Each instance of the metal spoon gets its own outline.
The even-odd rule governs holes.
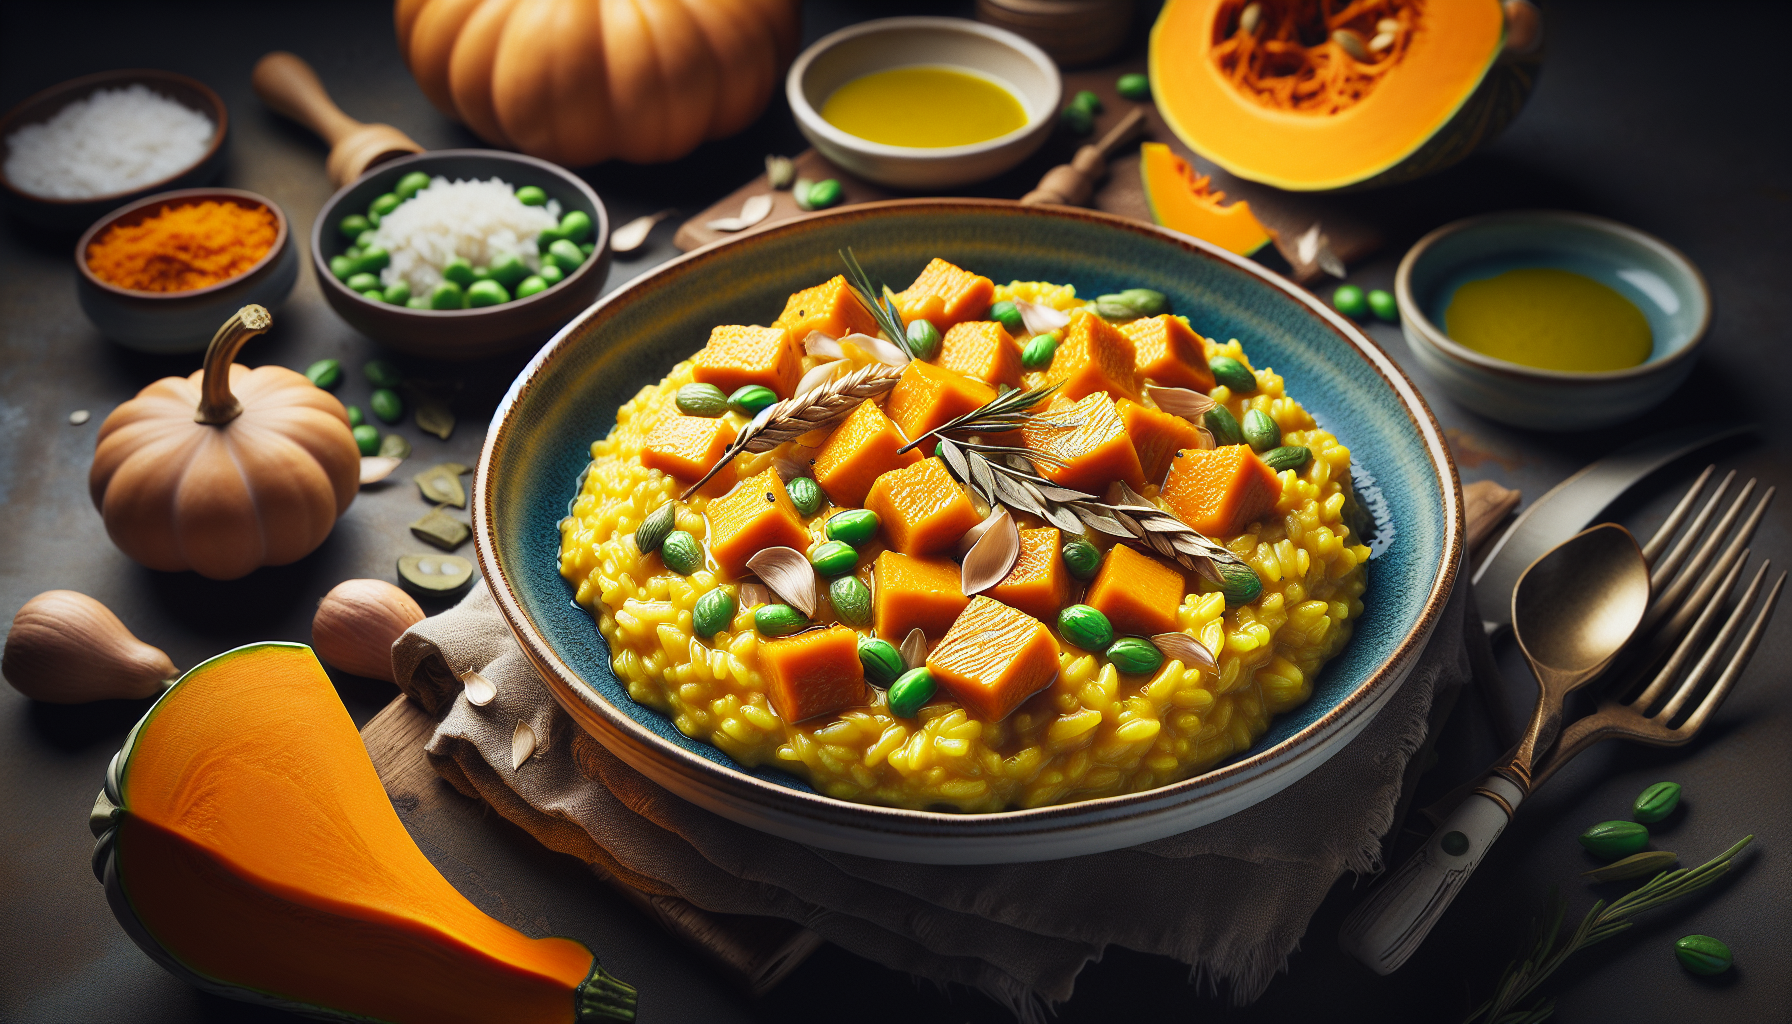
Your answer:
[[[1649,566],[1633,536],[1621,526],[1606,523],[1579,533],[1543,555],[1522,573],[1511,597],[1514,635],[1540,682],[1539,700],[1528,727],[1508,763],[1494,769],[1438,828],[1428,842],[1346,921],[1340,937],[1344,947],[1379,974],[1391,974],[1415,952],[1530,791],[1533,765],[1552,745],[1560,729],[1565,696],[1601,674],[1634,634],[1648,606],[1650,594]]]
[[[610,247],[613,252],[619,253],[630,252],[640,247],[646,240],[653,227],[677,211],[669,208],[656,213],[635,218],[613,231],[610,240]]]

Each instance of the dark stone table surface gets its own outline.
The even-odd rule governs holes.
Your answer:
[[[1384,220],[1393,244],[1351,274],[1361,285],[1389,288],[1400,251],[1425,230],[1470,212],[1541,205],[1600,213],[1660,235],[1703,267],[1717,312],[1704,356],[1689,382],[1660,409],[1618,428],[1576,435],[1529,432],[1491,423],[1454,405],[1415,367],[1397,330],[1377,323],[1369,333],[1411,372],[1449,432],[1464,480],[1495,479],[1532,497],[1634,434],[1733,415],[1759,425],[1758,437],[1711,453],[1718,466],[1784,489],[1792,474],[1782,443],[1792,432],[1792,173],[1782,64],[1748,44],[1792,35],[1787,5],[1546,2],[1547,67],[1528,109],[1496,145],[1442,176],[1362,200]],[[1340,952],[1335,935],[1363,883],[1342,878],[1269,993],[1242,1009],[1171,962],[1115,948],[1084,972],[1061,1020],[1458,1020],[1488,992],[1550,885],[1560,885],[1576,918],[1600,895],[1576,877],[1592,864],[1573,840],[1590,823],[1624,816],[1635,793],[1664,778],[1685,784],[1684,809],[1658,830],[1657,844],[1696,864],[1752,831],[1758,840],[1731,877],[1571,961],[1549,987],[1561,1021],[1782,1020],[1792,1008],[1792,620],[1783,609],[1752,667],[1704,737],[1674,752],[1611,744],[1588,752],[1529,803],[1420,953],[1394,977],[1378,978]],[[342,578],[392,575],[396,555],[417,548],[403,527],[423,510],[408,484],[363,492],[319,551],[298,563],[227,584],[141,569],[112,547],[87,495],[86,474],[100,420],[154,378],[194,370],[196,358],[136,356],[103,339],[77,309],[68,239],[43,237],[11,222],[0,227],[0,610],[7,618],[35,592],[66,587],[102,598],[133,631],[186,666],[234,645],[269,638],[307,640],[315,602]],[[277,47],[305,56],[351,116],[396,124],[430,149],[478,143],[427,104],[397,56],[388,3],[311,0],[305,3],[9,4],[0,9],[0,109],[68,77],[119,67],[161,67],[201,78],[228,101],[233,125],[224,184],[265,193],[287,211],[302,239],[329,193],[320,143],[262,108],[247,85],[254,60]],[[89,867],[86,816],[106,764],[144,702],[50,707],[0,687],[0,1020],[237,1020],[283,1016],[197,993],[155,966],[117,927]],[[504,821],[463,800],[457,813],[408,823],[432,860],[489,912],[530,932],[577,935],[640,991],[641,1020],[1003,1021],[1007,1014],[978,995],[939,991],[827,946],[765,998],[748,998],[569,859],[546,851]],[[803,148],[781,95],[750,130],[664,167],[601,166],[586,173],[617,222],[669,206],[696,212],[758,171],[763,154]],[[299,367],[331,355],[353,368],[382,353],[328,310],[308,269],[268,335],[247,347],[243,361]],[[404,425],[422,463],[476,460],[484,423],[524,356],[464,367],[400,359],[412,376],[462,380],[458,428],[446,443]],[[1481,703],[1465,698],[1444,731],[1427,790],[1446,790],[1494,753]],[[1691,931],[1719,936],[1737,952],[1735,971],[1700,980],[1675,964],[1671,941]],[[1703,460],[1673,468],[1615,511],[1634,528],[1650,529]],[[938,5],[809,2],[807,40],[854,20]],[[394,696],[390,685],[338,674],[336,685],[359,723]],[[1753,543],[1756,556],[1792,562],[1792,518],[1783,499]],[[673,255],[669,221],[641,253],[614,261],[611,289]],[[367,383],[352,372],[342,398],[365,404]],[[1713,49],[1693,41],[1737,32],[1747,37]],[[1528,679],[1507,652],[1506,677]]]

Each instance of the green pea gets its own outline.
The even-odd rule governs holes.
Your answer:
[[[707,640],[725,628],[732,622],[736,609],[736,599],[726,591],[719,588],[704,593],[696,602],[693,608],[693,630],[696,635]]]
[[[909,323],[906,328],[906,338],[909,350],[916,359],[930,359],[937,353],[942,340],[940,332],[929,320],[918,319]]]
[[[1062,109],[1059,116],[1060,124],[1073,135],[1080,136],[1086,136],[1092,133],[1094,129],[1094,116],[1090,111],[1074,105],[1069,105]]]
[[[385,287],[383,294],[385,301],[394,304],[407,305],[412,297],[409,284],[403,279]]]
[[[843,575],[833,580],[829,585],[830,600],[840,621],[849,626],[861,628],[871,623],[871,596],[869,588],[854,575]]]
[[[1017,334],[1024,329],[1024,322],[1017,304],[1009,299],[992,304],[987,315],[989,319],[1001,323],[1010,334]]]
[[[557,225],[544,230],[537,235],[537,248],[540,253],[545,254],[553,242],[565,240]]]
[[[1345,284],[1334,290],[1332,299],[1334,307],[1348,317],[1357,318],[1362,316],[1369,310],[1364,290],[1355,285]]]
[[[403,381],[402,373],[394,363],[386,360],[371,360],[363,366],[363,373],[367,380],[377,388],[395,388],[401,385]]]
[[[726,399],[727,406],[734,411],[750,418],[755,416],[761,411],[778,400],[776,393],[761,385],[747,385],[738,389]]]
[[[675,394],[675,402],[679,410],[686,415],[710,418],[721,417],[728,409],[728,401],[719,388],[712,384],[700,383],[692,383],[681,386]]]
[[[763,635],[774,637],[785,636],[796,632],[808,625],[808,619],[797,608],[784,604],[769,604],[758,607],[754,613],[755,628]]]
[[[904,662],[897,648],[885,640],[874,638],[860,638],[857,644],[858,655],[868,681],[879,687],[887,687],[901,676],[905,670]]]
[[[531,206],[542,206],[546,204],[548,198],[544,190],[536,186],[530,185],[516,189],[515,194],[516,199],[524,205]]]
[[[426,296],[411,296],[405,303],[406,307],[411,309],[426,310],[431,309],[430,298]]]
[[[1114,641],[1105,652],[1106,657],[1122,674],[1144,674],[1155,672],[1165,661],[1161,651],[1147,639],[1135,637],[1126,637]]]
[[[410,199],[420,191],[429,186],[431,179],[429,175],[420,171],[413,171],[403,176],[396,185],[393,193],[401,202]]]
[[[520,258],[511,253],[504,253],[493,259],[489,268],[490,278],[508,288],[514,288],[531,275],[530,269]]]
[[[548,259],[558,264],[564,273],[571,274],[584,262],[585,255],[576,244],[563,238],[552,243],[549,248]]]
[[[1733,955],[1727,944],[1710,936],[1696,934],[1683,937],[1675,942],[1675,955],[1685,968],[1695,974],[1707,976],[1721,973],[1729,969],[1733,962]]]
[[[356,259],[346,254],[330,257],[329,266],[332,275],[340,281],[345,281],[355,273]]]
[[[855,546],[863,545],[874,537],[881,523],[877,513],[868,509],[853,509],[838,513],[829,519],[824,527],[824,535],[831,540]]]
[[[1237,420],[1224,405],[1217,405],[1204,414],[1204,422],[1209,432],[1213,434],[1217,446],[1229,446],[1243,443],[1242,430]]]
[[[589,215],[580,210],[573,210],[564,214],[559,225],[560,234],[566,239],[575,243],[580,243],[585,241],[592,231],[592,221]]]
[[[488,268],[476,266],[472,268],[472,276],[474,283],[491,279],[491,274]]]
[[[382,290],[378,288],[369,288],[359,292],[363,297],[371,301],[382,303],[386,301]]]
[[[937,682],[927,666],[920,666],[903,673],[888,689],[888,705],[892,714],[901,718],[912,718],[931,700],[937,691]]]
[[[1217,382],[1237,394],[1250,394],[1258,390],[1258,384],[1254,374],[1239,361],[1227,356],[1216,356],[1209,360],[1209,367]]]
[[[551,262],[543,261],[541,266],[536,272],[536,276],[540,277],[547,285],[551,286],[564,280],[565,275],[563,270],[557,265]]]
[[[1058,628],[1064,639],[1087,651],[1104,651],[1113,641],[1113,628],[1105,614],[1087,604],[1076,604],[1062,609],[1058,618]]]
[[[1583,847],[1595,855],[1607,860],[1612,860],[1638,852],[1649,842],[1649,831],[1643,824],[1627,821],[1607,821],[1593,826],[1577,838]]]
[[[370,229],[371,225],[367,218],[359,214],[350,214],[342,219],[338,225],[340,233],[351,240],[358,238],[362,233]]]
[[[1241,563],[1225,562],[1216,566],[1216,572],[1221,578],[1220,588],[1229,606],[1235,607],[1253,602],[1262,594],[1263,582],[1254,569]]]
[[[441,275],[444,280],[455,284],[463,288],[470,286],[476,279],[471,263],[465,257],[455,256],[448,260],[441,269]]]
[[[386,388],[381,388],[373,391],[370,397],[370,406],[376,417],[389,424],[393,424],[401,421],[404,411],[403,403],[396,391]]]
[[[1678,805],[1682,791],[1679,783],[1663,782],[1650,786],[1637,797],[1633,806],[1633,817],[1636,821],[1646,823],[1657,823],[1671,815]]]
[[[379,431],[376,427],[364,424],[352,428],[352,433],[360,454],[364,456],[371,456],[376,455],[379,449],[381,439]]]
[[[1033,337],[1024,346],[1021,359],[1024,368],[1030,370],[1044,370],[1050,367],[1060,340],[1058,333],[1054,331]]]
[[[362,255],[363,249],[357,245],[352,245],[344,251],[343,255],[352,261],[358,261]],[[351,269],[350,273],[355,272]]]
[[[377,227],[381,223],[383,216],[377,212],[370,210],[367,215],[367,220],[373,227]]]
[[[682,530],[672,530],[666,536],[660,545],[660,553],[663,563],[670,569],[682,575],[691,575],[705,566],[702,546],[690,532]]]
[[[810,209],[824,209],[839,203],[843,197],[843,187],[837,179],[830,178],[813,183],[808,190],[806,200]]]
[[[390,254],[382,248],[375,247],[362,250],[361,254],[355,261],[354,272],[364,272],[375,273],[383,269],[390,264]]]
[[[1242,435],[1254,451],[1261,453],[1277,448],[1281,440],[1281,431],[1274,419],[1261,409],[1253,408],[1246,411],[1242,426]]]
[[[1164,293],[1144,288],[1132,288],[1117,292],[1098,296],[1096,300],[1096,313],[1106,319],[1132,319],[1155,316],[1168,311],[1168,300]]]
[[[442,281],[432,291],[428,299],[430,310],[452,310],[465,308],[465,294],[460,286],[452,281]]]
[[[1144,73],[1129,73],[1119,77],[1116,83],[1116,89],[1121,96],[1131,100],[1140,101],[1150,98],[1150,85],[1149,78]]]
[[[340,384],[343,376],[340,361],[334,358],[319,360],[309,365],[305,371],[305,376],[317,387],[327,390],[332,390]]]
[[[369,249],[376,247],[377,238],[377,234],[374,230],[370,229],[365,231],[355,239],[354,247],[364,252]]]
[[[596,247],[594,242],[586,242],[579,245],[580,252],[589,257],[594,253]]]
[[[814,515],[822,506],[823,496],[818,484],[810,477],[795,477],[786,484],[786,491],[800,515],[806,517]]]
[[[1092,115],[1101,113],[1105,107],[1097,94],[1089,90],[1081,90],[1072,98],[1071,105],[1083,109]]]
[[[466,292],[467,304],[470,308],[479,308],[497,305],[509,302],[511,297],[508,291],[497,280],[482,280],[474,283]]]
[[[376,214],[381,217],[389,214],[401,204],[402,200],[396,193],[389,192],[376,197],[369,206],[370,218]]]
[[[857,565],[858,553],[851,545],[837,540],[830,540],[817,547],[810,557],[811,564],[820,575],[831,578],[851,572]]]
[[[1264,453],[1261,458],[1265,465],[1274,471],[1279,472],[1290,469],[1297,469],[1305,465],[1312,457],[1311,449],[1303,446],[1283,446]]]
[[[1100,567],[1102,556],[1093,544],[1084,537],[1076,536],[1065,542],[1062,547],[1062,557],[1071,576],[1080,581],[1087,581],[1094,578]]]
[[[357,405],[347,405],[346,412],[349,424],[351,428],[361,426],[365,421],[361,408]]]
[[[1367,292],[1367,301],[1370,311],[1379,319],[1389,322],[1398,322],[1399,316],[1397,301],[1392,294],[1384,290],[1378,289]]]
[[[350,276],[345,283],[347,287],[354,291],[361,292],[380,288],[380,282],[379,277],[371,273],[361,272]]]
[[[646,517],[634,532],[633,539],[637,551],[643,554],[650,554],[659,550],[666,538],[676,526],[677,502],[667,502]]]

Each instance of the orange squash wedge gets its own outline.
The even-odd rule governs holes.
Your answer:
[[[1272,510],[1281,496],[1281,479],[1259,459],[1247,445],[1231,445],[1209,450],[1182,450],[1175,455],[1159,496],[1167,507],[1192,528],[1213,538],[1236,536]]]
[[[767,642],[758,651],[767,686],[768,699],[776,713],[787,722],[797,722],[864,703],[867,693],[863,666],[857,652],[858,632],[844,626],[837,625],[822,629],[805,631],[789,638]]]
[[[1178,630],[1177,614],[1186,590],[1186,580],[1179,570],[1123,544],[1115,544],[1108,552],[1084,599],[1085,603],[1106,615],[1117,634],[1148,636]]]
[[[1144,194],[1154,220],[1160,225],[1206,241],[1239,255],[1250,256],[1272,240],[1271,235],[1252,213],[1247,202],[1224,203],[1225,193],[1211,190],[1208,177],[1196,174],[1189,164],[1163,143],[1147,142],[1142,144],[1140,165]]]
[[[803,550],[809,545],[810,536],[776,469],[768,470],[742,481],[724,496],[709,503],[705,511],[708,527],[708,545],[711,556],[734,579],[748,574],[747,561],[760,550],[780,546]]]
[[[926,663],[943,688],[978,719],[993,723],[1006,717],[1028,697],[1051,683],[1059,671],[1059,645],[1045,625],[1034,617],[988,597],[978,596],[969,603],[937,646],[929,653]]]
[[[837,275],[828,282],[791,294],[779,319],[771,326],[787,330],[793,344],[801,346],[812,331],[819,331],[837,339],[855,333],[862,333],[875,337],[879,333],[876,321],[858,299],[843,274]]]
[[[886,540],[891,548],[908,555],[929,555],[948,550],[980,519],[961,485],[951,475],[938,457],[930,457],[910,466],[882,474],[873,484],[865,500],[865,507],[879,515]]]
[[[877,636],[899,644],[912,629],[919,628],[931,638],[942,637],[969,602],[961,588],[961,573],[959,565],[947,557],[921,558],[887,550],[879,553],[874,563],[875,596],[874,603],[874,625]]]
[[[98,840],[93,862],[115,914],[131,938],[163,967],[207,992],[315,1016],[401,1022],[563,1022],[634,1019],[634,990],[604,972],[585,945],[564,937],[531,938],[484,914],[451,886],[416,846],[393,809],[350,717],[310,648],[293,643],[261,643],[226,652],[188,671],[151,708],[114,758],[90,821]]]
[[[715,327],[706,346],[693,357],[693,381],[717,386],[726,395],[748,385],[764,386],[783,398],[791,398],[801,374],[801,357],[788,331],[780,327],[725,325]]]
[[[829,436],[814,460],[814,477],[834,505],[844,508],[862,507],[875,480],[884,473],[914,464],[923,457],[917,449],[897,454],[906,440],[875,402],[868,399],[855,409]]]

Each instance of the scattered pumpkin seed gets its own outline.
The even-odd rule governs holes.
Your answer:
[[[693,632],[702,639],[708,639],[725,628],[732,622],[736,609],[736,600],[725,590],[718,588],[704,593],[696,602],[693,608]]]
[[[1087,581],[1094,578],[1100,567],[1102,556],[1096,547],[1084,537],[1076,536],[1062,545],[1062,557],[1071,576],[1080,581]]]
[[[663,563],[670,569],[682,575],[691,575],[703,567],[704,561],[702,546],[691,533],[683,530],[673,530],[666,535],[660,546],[660,553]]]
[[[1058,617],[1058,628],[1064,639],[1084,650],[1094,652],[1104,651],[1113,641],[1113,628],[1105,614],[1086,604],[1069,605],[1061,610]]]
[[[1675,954],[1685,968],[1695,974],[1706,976],[1722,973],[1732,967],[1733,955],[1729,947],[1720,940],[1706,935],[1695,934],[1683,937],[1675,942]]]
[[[824,499],[818,484],[810,477],[795,477],[786,484],[787,492],[798,512],[805,517],[813,515],[821,508]]]
[[[89,421],[91,414],[89,410],[79,409],[70,413],[68,417],[69,424],[77,426],[85,424]]]
[[[871,621],[871,596],[869,588],[854,575],[844,575],[833,580],[829,586],[829,598],[841,623],[857,628],[867,626]]]
[[[1224,563],[1217,566],[1217,571],[1221,578],[1221,590],[1228,606],[1234,607],[1255,601],[1261,594],[1263,587],[1262,581],[1255,570],[1246,565],[1234,563]]]
[[[413,390],[413,399],[415,403],[414,418],[418,428],[443,440],[447,440],[452,433],[456,423],[456,419],[447,402],[433,394]]]
[[[686,415],[699,417],[716,418],[725,414],[729,407],[729,400],[719,388],[712,384],[702,383],[690,383],[680,387],[675,394],[675,403],[680,412]]]
[[[402,436],[394,433],[390,433],[383,436],[378,454],[382,456],[401,459],[409,457],[412,453],[413,449],[410,443]]]
[[[1305,465],[1311,458],[1311,450],[1303,446],[1283,446],[1272,449],[1261,456],[1263,463],[1277,473],[1288,469],[1297,469]]]
[[[1582,876],[1593,882],[1604,882],[1642,877],[1656,874],[1671,867],[1677,861],[1677,855],[1669,851],[1644,851],[1588,871],[1582,872]]]
[[[858,655],[868,681],[879,687],[888,687],[900,677],[906,669],[902,656],[895,646],[884,640],[875,638],[859,638],[857,645]]]
[[[331,358],[316,361],[306,369],[305,376],[317,387],[331,391],[341,384],[343,374],[339,360]]]
[[[455,463],[443,463],[414,474],[413,478],[425,500],[435,504],[451,505],[457,508],[465,508],[467,504],[467,495],[458,477],[465,467]]]
[[[1019,333],[1024,329],[1024,320],[1017,304],[1009,299],[994,303],[990,308],[988,314],[989,319],[1001,323],[1011,335]]]
[[[1242,425],[1242,435],[1254,451],[1261,453],[1277,448],[1281,440],[1281,431],[1274,419],[1261,409],[1247,409]]]
[[[808,193],[815,183],[809,179],[797,176],[791,187],[792,197],[799,209],[806,211],[812,209],[808,204]]]
[[[795,178],[795,166],[793,161],[787,157],[768,154],[765,158],[765,165],[768,184],[773,189],[785,189],[791,186]]]
[[[1140,101],[1150,98],[1150,85],[1148,76],[1141,73],[1129,73],[1119,77],[1116,84],[1116,90],[1123,97],[1130,100]]]
[[[1150,289],[1135,288],[1098,296],[1096,300],[1096,313],[1106,319],[1134,319],[1159,315],[1169,310],[1167,298],[1163,293]]]
[[[394,424],[402,420],[404,409],[403,402],[395,391],[389,389],[381,388],[375,390],[370,397],[370,406],[376,417],[389,424]]]
[[[930,701],[937,691],[937,682],[929,669],[924,665],[905,671],[888,689],[888,705],[892,714],[902,718],[912,718]]]
[[[1024,347],[1021,359],[1024,368],[1030,370],[1044,370],[1050,367],[1060,340],[1058,333],[1054,331],[1032,337]]]
[[[755,628],[763,635],[774,637],[785,636],[796,632],[808,624],[808,619],[798,609],[786,604],[767,604],[756,609],[754,613]]]
[[[412,554],[399,557],[397,564],[398,576],[407,589],[430,595],[448,594],[466,587],[474,577],[472,564],[468,559],[455,555]]]
[[[906,335],[910,351],[914,357],[923,360],[932,358],[937,352],[941,341],[940,332],[929,320],[917,319],[906,326]]]
[[[1335,308],[1346,316],[1353,318],[1362,317],[1368,310],[1368,304],[1364,290],[1355,285],[1346,284],[1340,286],[1333,291],[1332,301]]]
[[[810,562],[816,572],[825,577],[836,577],[852,571],[856,566],[858,559],[858,553],[851,545],[837,540],[829,540],[818,546],[810,556]]]
[[[364,365],[363,371],[368,380],[377,388],[397,388],[403,381],[402,375],[396,365],[387,360],[373,360]]]
[[[1650,786],[1637,797],[1633,806],[1633,817],[1636,821],[1644,823],[1657,823],[1670,816],[1677,807],[1682,792],[1680,784],[1670,782],[1662,782]]]
[[[1242,430],[1237,420],[1224,405],[1217,405],[1204,414],[1204,422],[1208,430],[1214,437],[1216,445],[1223,446],[1243,444]]]
[[[1369,62],[1371,58],[1369,50],[1365,42],[1360,35],[1348,29],[1341,28],[1334,31],[1331,36],[1332,41],[1356,61],[1364,63]]]
[[[1164,657],[1161,651],[1148,640],[1136,637],[1126,637],[1114,641],[1105,652],[1106,657],[1122,674],[1142,674],[1154,672],[1164,663]]]
[[[658,550],[663,542],[676,525],[677,502],[668,501],[647,516],[637,528],[633,536],[636,549],[642,554],[650,554]]]
[[[778,400],[776,393],[761,385],[747,385],[738,389],[726,399],[728,407],[739,414],[751,418]]]
[[[856,547],[865,543],[874,537],[880,526],[880,520],[877,513],[868,509],[853,509],[833,515],[824,526],[824,535],[830,540],[843,542]]]
[[[1629,821],[1607,821],[1595,825],[1577,837],[1582,846],[1595,855],[1608,860],[1614,860],[1639,852],[1647,844],[1649,837],[1648,829],[1642,824]]]
[[[1368,292],[1366,297],[1369,309],[1379,319],[1389,322],[1399,322],[1398,304],[1394,296],[1385,290],[1376,289]]]
[[[437,508],[409,525],[410,531],[420,539],[448,551],[456,549],[470,537],[470,526]]]
[[[378,429],[370,425],[364,424],[353,428],[351,432],[357,445],[358,449],[363,456],[369,456],[377,454],[380,444],[380,435]]]
[[[1216,356],[1209,361],[1209,367],[1217,383],[1224,385],[1231,391],[1237,394],[1249,394],[1258,391],[1258,383],[1253,373],[1239,361],[1227,356]]]

